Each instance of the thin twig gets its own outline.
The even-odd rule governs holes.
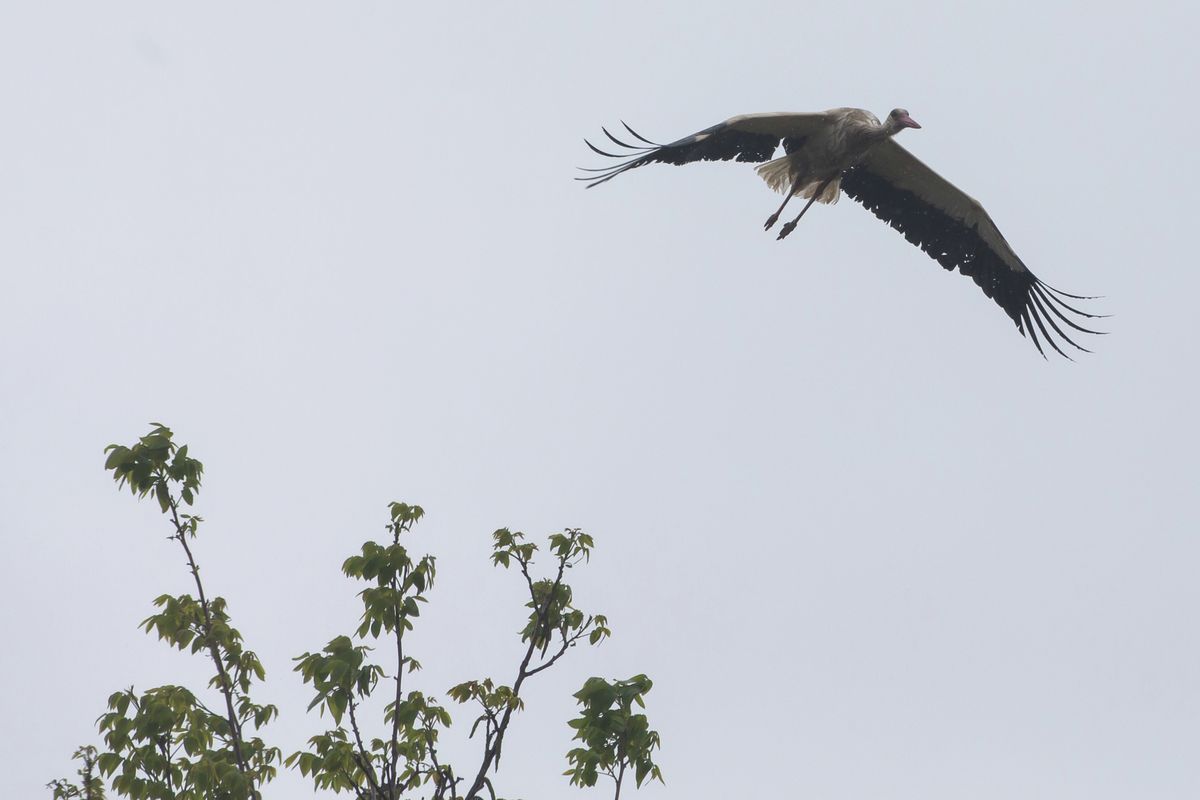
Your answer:
[[[393,621],[396,644],[397,665],[395,679],[396,686],[393,713],[391,737],[390,769],[387,783],[394,797],[396,793],[395,788],[397,777],[397,767],[399,758],[398,745],[399,723],[399,706],[402,700],[402,681],[404,666],[401,620],[398,607],[393,607],[394,617]],[[394,592],[399,592],[394,574],[390,582]],[[399,530],[394,537],[394,544],[398,544]]]
[[[165,771],[168,793],[173,796],[174,792],[171,769],[171,756],[168,744],[169,740],[169,736],[165,735],[159,738],[158,742],[160,751],[166,762]]]
[[[543,652],[548,643],[549,631],[545,630],[550,609],[561,583],[567,559],[560,557],[556,576],[546,597],[544,605],[539,604],[533,582],[528,570],[529,561],[517,557],[530,592],[531,598],[537,611],[537,618],[530,636],[526,652],[519,666],[517,677],[512,688],[512,699],[508,704],[496,729],[494,740],[486,747],[482,762],[470,789],[466,794],[467,800],[475,800],[479,792],[487,783],[486,774],[493,765],[499,763],[505,733],[514,709],[518,703],[520,689],[526,679],[532,674],[528,670],[529,664],[537,647],[539,636],[544,635],[548,638],[543,644]]]
[[[168,494],[168,500],[172,520],[177,532],[175,538],[179,541],[187,556],[188,564],[194,578],[201,604],[205,628],[204,632],[209,651],[220,679],[221,690],[224,696],[228,721],[230,725],[235,758],[240,772],[248,776],[249,770],[242,751],[242,737],[233,702],[233,686],[222,660],[219,649],[212,636],[212,618],[209,604],[199,574],[199,570],[190,548],[186,541],[187,527],[181,523],[178,514],[177,500]],[[254,789],[254,796],[258,796],[258,792]]]
[[[362,740],[355,712],[355,704],[351,693],[348,703],[348,708],[353,732],[359,751],[356,759],[359,763],[360,770],[364,772],[373,790],[378,794],[380,787],[375,775],[370,759]]]

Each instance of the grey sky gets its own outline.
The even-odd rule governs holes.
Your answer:
[[[575,582],[581,605],[609,613],[616,637],[540,676],[514,729],[498,784],[506,796],[562,797],[572,691],[588,676],[648,673],[668,786],[643,789],[644,797],[995,798],[1193,798],[1200,795],[1196,365],[1196,12],[1184,4],[747,3],[649,4],[335,4],[6,4],[0,12],[0,412],[4,707],[2,797],[36,797],[85,741],[110,691],[205,678],[203,666],[136,631],[155,594],[188,590],[186,573],[155,510],[116,492],[101,468],[103,445],[133,440],[151,419],[169,423],[207,466],[199,559],[269,672],[262,698],[285,709],[269,735],[288,752],[321,728],[289,659],[353,627],[355,586],[339,576],[339,562],[383,526],[388,500],[422,503],[429,513],[412,545],[439,555],[440,581],[417,636],[428,691],[487,674],[511,680],[522,608],[515,578],[486,566],[490,531],[505,524],[538,535],[577,525],[598,537],[598,555]],[[813,209],[786,243],[760,230],[777,201],[745,164],[644,168],[586,193],[570,178],[595,161],[580,140],[623,118],[652,139],[671,140],[741,112],[905,106],[925,128],[904,133],[903,144],[985,204],[1025,262],[1052,286],[1106,297],[1108,335],[1077,363],[1045,361],[968,279],[947,273],[852,201]],[[285,773],[270,795],[308,797],[308,784]]]

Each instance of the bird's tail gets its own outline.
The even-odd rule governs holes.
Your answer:
[[[784,156],[762,164],[755,170],[773,191],[787,194],[802,174],[803,166],[792,156]],[[829,204],[836,203],[840,195],[840,176],[831,181],[816,201]],[[806,199],[811,198],[821,184],[820,180],[804,181],[795,196]]]

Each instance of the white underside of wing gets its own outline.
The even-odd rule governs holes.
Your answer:
[[[985,243],[1011,268],[1018,271],[1028,270],[1007,242],[981,204],[938,174],[893,140],[889,139],[873,149],[863,161],[863,166],[898,188],[911,192],[924,201],[962,222],[965,226],[976,229]]]

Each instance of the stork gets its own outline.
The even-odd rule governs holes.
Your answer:
[[[621,160],[617,165],[583,170],[591,174],[578,178],[590,188],[606,182],[624,172],[651,163],[681,164],[715,160],[760,163],[756,170],[770,188],[786,195],[781,205],[764,223],[770,231],[793,196],[808,199],[798,215],[780,228],[777,239],[785,239],[815,202],[833,204],[843,191],[947,269],[967,275],[1008,314],[1018,328],[1046,356],[1037,331],[1057,353],[1069,358],[1051,335],[1086,353],[1058,323],[1085,334],[1104,333],[1081,326],[1076,319],[1103,317],[1080,310],[1066,302],[1097,299],[1059,291],[1041,281],[1022,262],[980,203],[937,174],[894,140],[904,129],[921,127],[904,108],[893,109],[882,123],[868,110],[839,108],[817,113],[764,113],[738,116],[664,146],[653,143],[622,123],[636,143],[628,144],[602,128],[606,137],[624,152],[610,153],[584,141],[598,155]],[[781,143],[785,154],[772,158]]]

